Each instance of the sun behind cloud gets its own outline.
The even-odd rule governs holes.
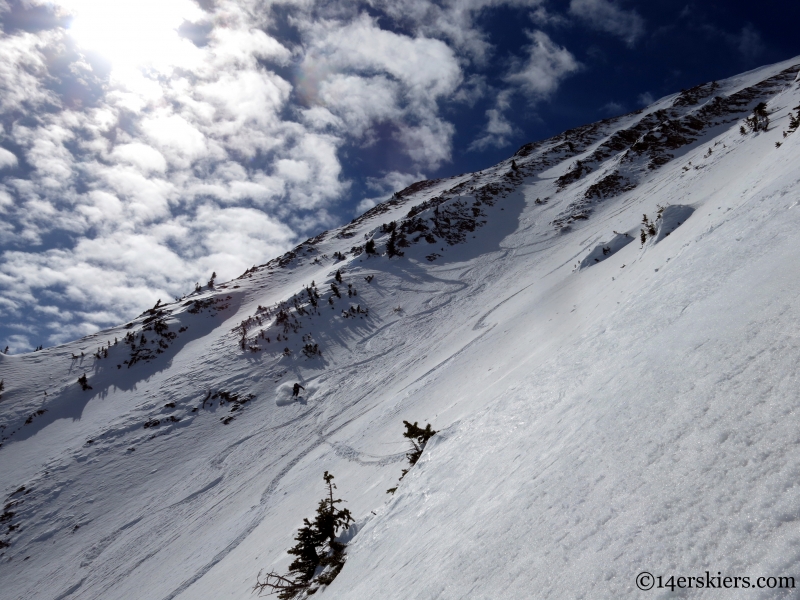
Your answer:
[[[201,20],[205,14],[192,0],[57,0],[62,9],[73,17],[68,32],[83,49],[97,52],[110,61],[114,69],[118,71],[144,66],[148,66],[159,69],[191,61],[196,49],[192,43],[179,35],[178,29],[183,23]]]

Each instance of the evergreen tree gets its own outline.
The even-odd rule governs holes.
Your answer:
[[[374,239],[369,239],[366,243],[365,248],[365,252],[369,255],[373,255],[377,254],[375,247],[375,243]]]
[[[323,476],[328,490],[328,496],[319,502],[317,513],[315,520],[315,528],[321,537],[321,541],[326,541],[330,544],[335,542],[336,532],[341,528],[347,528],[352,520],[351,512],[347,509],[339,509],[335,506],[345,501],[341,499],[334,499],[333,491],[337,486],[331,482],[335,477],[326,471]]]
[[[335,280],[339,283],[342,283],[342,276],[340,270],[337,269],[335,276]]]
[[[303,521],[304,525],[298,531],[294,539],[298,543],[287,552],[297,557],[289,566],[289,576],[294,578],[299,583],[308,585],[313,578],[320,561],[320,557],[317,552],[317,547],[321,545],[322,541],[319,533],[311,522],[305,517]]]
[[[394,256],[402,256],[405,254],[397,249],[397,232],[395,227],[391,231],[390,238],[387,244],[387,256],[390,258]]]
[[[766,103],[762,101],[757,104],[753,111],[753,114],[745,120],[747,126],[752,132],[767,131],[770,122]],[[744,125],[740,129],[740,133],[744,134],[745,132]]]
[[[79,377],[77,381],[81,386],[83,391],[94,389],[88,384],[88,380],[86,375],[85,373],[80,377]]]
[[[333,482],[334,476],[326,471],[323,476],[327,489],[327,496],[320,500],[313,523],[306,518],[294,538],[297,544],[287,552],[297,557],[291,564],[287,575],[280,575],[274,572],[268,573],[262,583],[260,572],[253,590],[260,592],[277,593],[280,600],[291,600],[304,591],[313,594],[319,585],[328,585],[342,569],[345,560],[344,553],[345,545],[336,541],[337,532],[341,529],[346,529],[353,520],[349,510],[336,507],[344,500],[334,498],[333,491],[337,487]]]
[[[416,464],[421,456],[427,443],[431,437],[438,432],[432,430],[430,423],[424,429],[418,426],[417,421],[412,424],[404,420],[403,422],[406,429],[402,436],[411,441],[412,449],[405,455],[409,462],[409,468],[402,470],[400,481],[404,478],[412,466]],[[388,489],[386,493],[394,493],[398,487]]]
[[[403,422],[407,430],[402,435],[412,443],[412,450],[406,454],[411,466],[415,465],[418,461],[428,441],[437,432],[432,430],[431,425],[427,424],[425,429],[420,428],[415,421],[413,425],[406,421]]]

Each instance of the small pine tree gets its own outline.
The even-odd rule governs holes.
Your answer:
[[[294,538],[297,544],[287,552],[297,557],[289,567],[289,572],[284,576],[270,571],[262,582],[260,572],[253,590],[259,592],[277,593],[280,600],[291,600],[301,593],[306,591],[309,595],[315,593],[318,585],[329,585],[344,566],[345,558],[344,553],[345,545],[335,540],[339,530],[348,528],[353,519],[349,510],[336,507],[344,500],[334,498],[333,491],[337,487],[333,482],[334,476],[326,471],[323,476],[327,489],[327,496],[319,502],[316,515],[312,523],[306,518]],[[317,574],[319,568],[323,571]]]
[[[391,231],[390,238],[387,244],[387,255],[390,259],[394,256],[402,256],[405,254],[397,249],[397,232],[395,227]]]
[[[342,283],[342,276],[340,270],[337,269],[335,276],[335,280],[339,283]]]
[[[374,255],[377,254],[375,246],[375,242],[374,239],[370,239],[366,242],[365,246],[365,250],[366,254],[370,255]]]
[[[81,386],[82,390],[85,391],[93,389],[88,383],[88,379],[85,373],[80,377],[79,377],[77,381]]]
[[[753,111],[753,114],[745,120],[745,124],[750,131],[756,132],[768,130],[770,121],[766,103],[762,101],[757,104]],[[741,126],[740,131],[743,135],[746,134],[745,126]]]
[[[432,430],[430,423],[424,429],[418,426],[417,421],[412,424],[404,420],[403,422],[407,430],[402,435],[411,442],[412,449],[405,455],[409,462],[409,468],[402,470],[400,482],[408,472],[418,461],[422,454],[427,443],[431,437],[438,432]],[[394,493],[398,487],[387,489],[387,493]]]
[[[412,425],[407,421],[403,421],[407,431],[402,434],[405,438],[409,439],[412,445],[413,449],[406,455],[409,461],[411,466],[415,465],[418,461],[427,443],[432,436],[436,434],[436,431],[433,431],[430,424],[426,425],[425,429],[420,428],[416,422]]]

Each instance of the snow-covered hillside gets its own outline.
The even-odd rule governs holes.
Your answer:
[[[151,308],[132,322],[62,346],[20,356],[0,355],[0,492],[0,587],[3,599],[250,599],[259,569],[286,571],[294,533],[323,496],[322,472],[330,470],[357,523],[348,533],[347,563],[338,578],[315,597],[345,599],[638,598],[637,573],[659,576],[793,576],[800,582],[800,270],[800,132],[800,57],[661,99],[643,111],[579,128],[522,148],[507,161],[478,173],[416,184],[344,227],[320,235],[236,279]],[[403,420],[431,424],[438,432],[393,495],[386,495],[406,466]],[[735,597],[800,597],[798,590],[738,589]],[[731,597],[728,590],[692,589],[692,597]],[[767,131],[751,115],[760,102],[766,103]],[[290,396],[295,381],[306,387],[297,401]]]

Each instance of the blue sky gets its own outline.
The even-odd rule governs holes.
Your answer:
[[[374,0],[370,2],[295,0],[0,0],[0,343],[16,353],[65,341],[123,321],[160,300],[181,296],[215,271],[226,280],[279,254],[307,237],[345,222],[413,181],[478,170],[510,156],[520,145],[589,122],[633,110],[680,89],[800,55],[800,6],[775,0],[760,3],[608,0]]]

